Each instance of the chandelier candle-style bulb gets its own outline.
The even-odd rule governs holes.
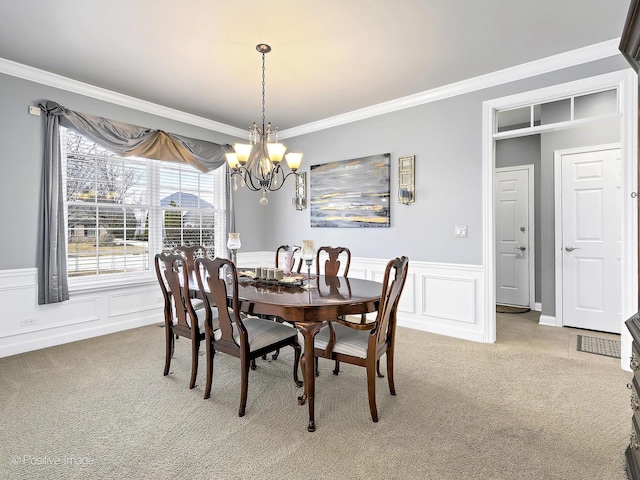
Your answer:
[[[282,159],[286,150],[286,148],[283,144],[279,143],[267,143],[267,147],[269,159],[274,163],[279,163]]]
[[[250,144],[244,144],[236,143],[234,146],[234,150],[237,157],[238,162],[242,165],[246,164],[249,159],[253,146]]]
[[[236,153],[232,152],[228,152],[230,153],[225,153],[225,156],[227,160],[229,167],[234,171],[238,169],[239,165],[239,161]]]
[[[285,157],[288,167],[294,172],[298,170],[300,166],[302,158],[303,153],[298,153],[290,152],[285,155]]]

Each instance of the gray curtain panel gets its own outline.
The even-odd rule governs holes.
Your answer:
[[[64,206],[59,135],[60,111],[55,109],[46,114],[46,123],[43,172],[43,186],[40,237],[38,257],[38,304],[44,304],[61,302],[69,299],[67,276],[65,227],[64,222]]]
[[[69,110],[53,101],[45,101],[39,105],[46,117],[42,212],[42,226],[40,234],[40,251],[38,263],[38,303],[43,304],[60,302],[69,299],[67,272],[61,156],[59,141],[59,125],[71,129],[120,156],[134,156],[157,160],[185,163],[203,172],[209,172],[226,164],[225,153],[232,150],[231,145],[220,145],[158,130],[141,127]],[[225,193],[227,209],[225,231],[233,231],[234,221],[233,198],[227,178]]]

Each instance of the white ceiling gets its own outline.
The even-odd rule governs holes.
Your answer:
[[[630,2],[626,0],[232,0],[0,0],[0,57],[103,88],[244,129],[261,118],[261,58],[254,46],[267,42],[274,50],[266,56],[266,119],[283,130],[585,46],[620,37]]]

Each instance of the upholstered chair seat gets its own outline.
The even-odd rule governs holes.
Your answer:
[[[371,332],[367,330],[356,330],[336,322],[332,325],[335,332],[335,342],[333,346],[333,353],[342,354],[360,358],[367,358],[367,352],[368,340]],[[315,348],[325,350],[329,344],[330,340],[330,329],[328,325],[324,325],[315,337]]]
[[[296,329],[274,321],[253,316],[248,316],[243,319],[243,324],[247,331],[248,337],[249,351],[254,352],[275,343],[283,342],[298,335]],[[238,344],[240,341],[240,334],[236,324],[233,324],[233,338]],[[222,332],[218,330],[214,332],[214,342],[222,338]]]

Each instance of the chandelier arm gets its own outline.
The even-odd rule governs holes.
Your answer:
[[[258,191],[262,189],[259,185],[257,188],[253,182],[253,177],[247,168],[243,166],[239,166],[237,171],[231,173],[232,176],[236,175],[240,177],[244,182],[246,187],[253,191]]]
[[[274,165],[274,166],[269,176],[267,188],[270,191],[277,191],[281,187],[284,180],[284,173],[283,169],[279,163]],[[276,187],[279,181],[280,181],[280,186]]]
[[[282,181],[279,182],[279,186],[275,188],[269,188],[270,191],[277,191],[281,189],[284,185],[285,181],[289,176],[294,175],[298,175],[298,173],[296,172],[290,172],[287,174],[285,176],[283,170],[282,172],[282,176],[283,174]]]

